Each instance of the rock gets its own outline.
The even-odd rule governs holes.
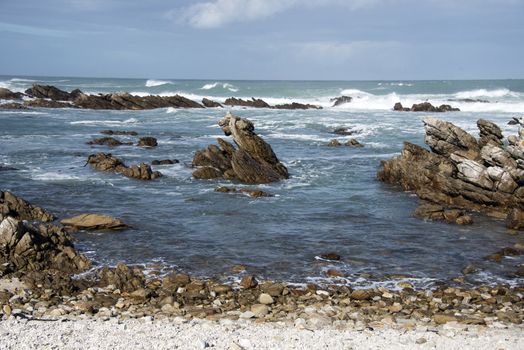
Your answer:
[[[0,88],[0,100],[12,100],[21,99],[23,96],[23,94],[18,92],[13,92],[8,89],[4,88]]]
[[[258,282],[255,277],[251,275],[247,275],[242,278],[240,284],[244,289],[248,289],[256,287],[258,284]]]
[[[123,145],[131,145],[134,143],[130,142],[122,142],[112,137],[104,137],[102,138],[98,138],[87,142],[87,144],[92,145],[106,145],[112,147]]]
[[[151,165],[169,165],[178,164],[179,162],[180,161],[176,159],[170,160],[172,159],[166,159],[164,160],[153,160],[151,163]]]
[[[205,107],[210,108],[222,108],[223,106],[219,103],[206,98],[203,98],[202,101],[202,103]]]
[[[322,107],[320,106],[313,105],[309,104],[305,104],[294,102],[291,103],[275,105],[275,106],[271,108],[279,109],[284,109],[291,110],[300,109],[304,110],[309,109],[322,109]]]
[[[421,344],[425,344],[427,342],[426,338],[422,337],[419,338],[415,341],[417,345],[418,344],[421,345]]]
[[[7,316],[10,316],[12,312],[12,310],[10,306],[8,305],[4,305],[2,308],[3,313]]]
[[[442,314],[436,314],[434,315],[433,316],[433,321],[437,324],[444,324],[450,322],[457,322],[458,320],[458,318],[452,315]]]
[[[77,273],[83,271],[89,267],[89,260],[75,250],[70,237],[65,230],[59,227],[47,224],[42,224],[38,226],[34,226],[27,224],[12,217],[5,217],[0,224],[0,264],[9,263],[15,267],[15,271],[21,271],[26,272],[33,271],[40,272],[45,270],[52,269],[68,273]]]
[[[433,106],[431,103],[427,102],[417,104],[413,104],[410,110],[410,111],[415,112],[444,112],[457,111],[461,111],[457,108],[454,108],[449,105],[445,104],[442,105],[438,107]],[[395,105],[396,108],[400,108],[403,106],[399,106]]]
[[[98,285],[101,287],[105,287],[111,285],[123,292],[133,292],[140,289],[143,289],[145,285],[145,277],[141,269],[137,267],[130,267],[120,262],[115,268],[111,268],[105,267],[98,271]]]
[[[112,172],[119,173],[127,177],[143,180],[152,180],[161,177],[161,173],[157,171],[152,171],[149,165],[143,163],[129,167],[126,166],[122,161],[108,153],[100,153],[96,154],[93,154],[88,157],[87,164],[89,164],[95,169],[101,171]]]
[[[367,290],[359,289],[360,290],[355,290],[350,294],[350,298],[356,300],[367,300],[371,299],[371,295]]]
[[[328,144],[327,146],[330,147],[339,147],[343,145],[336,139],[332,139]]]
[[[267,305],[263,304],[255,304],[251,306],[251,312],[258,318],[263,317],[269,313],[269,309]]]
[[[225,118],[219,121],[219,125],[226,136],[232,135],[238,148],[222,139],[218,139],[219,147],[211,145],[206,149],[197,151],[193,159],[193,166],[200,167],[192,173],[195,178],[205,179],[220,178],[255,184],[275,182],[289,177],[287,169],[278,159],[270,146],[254,132],[254,127],[251,122],[228,113]]]
[[[31,97],[46,99],[50,99],[54,101],[67,101],[72,100],[71,94],[55,87],[54,86],[33,84],[32,88],[25,91],[26,94]]]
[[[272,304],[274,303],[274,299],[271,296],[271,295],[265,293],[261,293],[258,299],[259,303],[269,305],[267,304]]]
[[[454,153],[470,160],[478,159],[480,154],[480,148],[475,138],[462,129],[448,122],[432,117],[428,117],[423,119],[426,131],[425,141],[434,153],[447,157]]]
[[[25,101],[24,101],[23,105],[26,107],[48,108],[74,108],[76,107],[72,104],[68,102],[62,102],[51,100],[46,99],[42,99],[37,99]]]
[[[331,252],[329,253],[321,254],[320,257],[321,258],[326,260],[339,261],[341,260],[341,256],[340,255],[336,253]]]
[[[215,187],[215,192],[228,193],[244,193],[254,198],[267,197],[272,197],[272,195],[266,192],[260,190],[245,188],[239,189],[232,187],[221,186],[216,188]]]
[[[524,211],[517,208],[513,208],[509,211],[506,223],[506,227],[513,230],[524,230]]]
[[[19,103],[3,103],[5,104],[0,104],[0,109],[9,109],[18,110],[27,109],[29,108],[24,105]]]
[[[491,143],[496,146],[502,146],[503,144],[502,140],[503,136],[500,128],[494,123],[485,119],[480,119],[477,121],[477,125],[480,131],[480,138],[479,143],[481,147]]]
[[[225,105],[232,106],[241,106],[245,107],[262,108],[271,108],[271,106],[261,99],[255,99],[254,97],[250,100],[243,100],[232,97],[227,99],[224,103]]]
[[[340,271],[336,269],[328,269],[326,272],[326,276],[329,277],[333,278],[344,277],[345,275]]]
[[[354,132],[348,128],[344,127],[340,127],[333,130],[333,133],[339,135],[348,136],[353,134]]]
[[[474,265],[470,264],[469,264],[461,270],[462,274],[466,275],[474,273],[478,271],[476,267]]]
[[[158,145],[157,140],[156,138],[152,137],[141,137],[138,142],[137,146],[144,147],[155,147]]]
[[[398,111],[409,111],[412,109],[408,108],[403,107],[403,105],[399,102],[397,102],[394,106],[393,110]]]
[[[342,96],[338,97],[330,99],[330,102],[334,102],[333,107],[334,107],[351,102],[353,98],[349,96]]]
[[[109,135],[122,135],[133,136],[137,136],[138,134],[137,132],[133,131],[121,131],[107,130],[103,130],[99,132],[102,134]]]
[[[82,214],[74,217],[61,220],[61,224],[67,226],[71,226],[83,230],[116,230],[125,229],[129,227],[120,220],[107,215],[99,214]]]
[[[501,262],[504,257],[507,256],[517,256],[521,255],[521,252],[517,249],[510,247],[506,247],[486,257],[487,260],[489,260],[497,262]]]
[[[0,164],[0,171],[17,171],[18,169],[13,167],[7,166]]]
[[[431,203],[423,203],[414,211],[414,216],[418,218],[425,219],[441,221],[445,221],[448,223],[453,223],[461,225],[466,225],[474,223],[472,217],[462,210],[454,208],[446,208],[440,205],[435,204]]]
[[[2,220],[6,217],[9,216],[19,220],[37,221],[48,222],[52,221],[56,218],[50,213],[42,208],[32,205],[23,199],[14,195],[10,192],[6,192],[0,191],[0,220]]]
[[[364,147],[360,142],[355,139],[349,139],[345,144],[345,146],[360,148],[360,147]]]
[[[171,96],[158,96],[154,95],[142,96],[135,96],[128,93],[111,93],[113,94],[97,95],[93,95],[79,94],[75,97],[73,102],[76,107],[90,109],[128,110],[138,110],[173,107],[174,108],[204,108],[201,104],[179,95]]]

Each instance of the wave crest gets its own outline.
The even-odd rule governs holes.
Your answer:
[[[214,83],[210,83],[206,84],[199,89],[204,90],[210,90],[219,87],[226,89],[232,92],[238,92],[239,90],[238,88],[233,85],[229,83],[226,83],[216,82]]]
[[[145,86],[148,87],[153,87],[170,84],[172,85],[175,84],[171,81],[159,80],[150,79],[146,81]]]

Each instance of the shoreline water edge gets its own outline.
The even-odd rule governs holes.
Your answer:
[[[133,225],[104,213],[105,205],[88,212],[77,213],[72,207],[61,210],[75,215],[57,217],[47,209],[31,204],[27,200],[45,203],[46,192],[22,198],[5,188],[0,189],[0,338],[31,326],[54,338],[53,331],[40,321],[72,320],[102,333],[107,325],[114,325],[123,334],[137,326],[158,333],[158,327],[172,327],[174,332],[211,332],[194,343],[180,343],[188,340],[166,341],[158,346],[176,345],[186,348],[270,348],[272,344],[281,343],[283,348],[297,348],[315,341],[301,331],[312,330],[323,336],[316,340],[331,347],[384,348],[410,346],[443,347],[451,336],[457,347],[489,347],[494,344],[514,348],[523,346],[524,294],[524,265],[521,261],[524,245],[518,241],[510,246],[494,247],[482,260],[489,266],[503,266],[506,279],[488,283],[471,282],[468,278],[481,270],[477,264],[467,264],[451,278],[439,279],[427,287],[411,284],[408,270],[391,277],[395,284],[363,286],[347,282],[350,274],[336,266],[344,258],[336,251],[319,246],[317,259],[325,279],[317,283],[265,280],[244,264],[236,264],[219,276],[203,277],[163,263],[147,266],[120,263],[115,266],[104,266],[74,245],[75,236],[89,232],[112,236],[113,231],[130,229]],[[377,164],[378,172],[370,175],[413,194],[403,200],[420,202],[413,215],[444,230],[448,227],[468,227],[476,221],[504,223],[512,237],[520,237],[524,228],[524,120],[512,117],[507,119],[518,134],[504,137],[505,130],[492,121],[481,118],[476,122],[480,137],[450,122],[437,118],[434,113],[458,113],[459,109],[447,104],[435,104],[422,100],[406,109],[399,101],[390,107],[395,113],[424,112],[432,114],[423,118],[426,148],[407,141],[400,155]],[[253,121],[230,112],[227,108],[318,111],[326,107],[305,101],[270,104],[260,98],[193,101],[178,94],[164,97],[155,95],[139,96],[127,93],[85,94],[79,90],[67,92],[53,86],[35,84],[23,93],[0,88],[0,100],[13,100],[0,105],[7,110],[74,108],[93,110],[143,110],[159,108],[224,108],[221,119],[213,122],[226,137],[217,137],[217,143],[195,149],[187,171],[192,182],[210,181],[216,194],[247,196],[252,201],[269,200],[275,196],[273,184],[293,177],[293,165],[283,161],[279,147],[272,147]],[[130,130],[99,130],[104,136],[84,141],[96,151],[83,160],[87,171],[129,182],[154,183],[165,176],[161,167],[181,164],[177,158],[143,159],[110,153],[119,147],[143,150],[153,149],[162,145],[162,140]],[[321,144],[334,152],[369,147],[351,127],[341,126],[330,131],[337,138]],[[279,339],[280,327],[296,328],[296,340],[286,345]],[[273,334],[260,343],[244,334],[245,330]],[[341,95],[330,101],[333,107],[351,103],[356,97]],[[1,175],[18,172],[16,164],[0,162]],[[368,336],[383,337],[380,344],[358,343]],[[218,84],[205,86],[207,90],[220,86],[232,93],[236,86]],[[18,345],[17,339],[10,339],[0,347],[12,348]],[[149,88],[169,84],[161,81],[148,81]],[[72,348],[79,345],[68,340],[60,344]],[[236,332],[231,341],[222,336]],[[368,273],[355,275],[373,280]],[[350,344],[335,343],[351,338]],[[125,205],[116,199],[112,206]],[[485,103],[479,98],[472,103]]]

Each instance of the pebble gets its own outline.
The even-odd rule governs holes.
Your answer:
[[[244,319],[248,319],[253,318],[257,315],[251,311],[246,311],[242,313],[239,316],[239,318]]]
[[[420,339],[419,337],[416,341],[416,344],[423,344],[427,342],[426,338],[422,337]]]
[[[259,318],[264,316],[268,314],[269,313],[269,309],[267,305],[263,304],[254,304],[251,308],[251,313],[252,311],[255,315],[255,316]]]
[[[274,302],[274,300],[269,294],[263,293],[259,295],[259,302],[262,304],[273,304]]]

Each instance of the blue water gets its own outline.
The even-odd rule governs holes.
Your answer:
[[[197,100],[205,96],[222,102],[227,97],[262,97],[271,103],[298,101],[324,105],[322,110],[295,111],[233,108],[231,112],[254,121],[257,132],[272,145],[276,154],[290,170],[290,180],[256,187],[276,195],[270,198],[255,199],[239,194],[215,193],[214,188],[220,185],[243,186],[225,181],[204,181],[191,179],[191,162],[194,152],[223,137],[216,123],[229,109],[161,109],[145,111],[100,111],[69,109],[35,109],[19,111],[0,110],[0,162],[20,170],[0,173],[0,189],[10,191],[63,217],[86,212],[100,212],[119,217],[132,226],[129,230],[110,233],[76,233],[77,246],[99,264],[115,264],[120,261],[150,265],[165,264],[201,276],[232,278],[231,267],[236,264],[246,265],[248,271],[261,277],[300,283],[318,281],[365,285],[388,282],[395,273],[405,275],[416,285],[422,286],[460,276],[460,270],[470,262],[480,268],[479,273],[469,276],[468,283],[523,282],[508,275],[523,261],[522,257],[505,258],[501,264],[485,261],[484,257],[504,247],[524,242],[522,234],[511,235],[502,222],[476,214],[473,226],[463,227],[414,219],[412,214],[418,203],[416,196],[377,181],[376,174],[381,161],[399,154],[404,140],[423,145],[424,130],[421,119],[429,113],[398,113],[391,110],[394,103],[400,101],[406,105],[427,99],[434,104],[444,102],[460,107],[464,111],[435,115],[454,123],[477,135],[476,120],[482,117],[498,122],[506,136],[517,133],[515,127],[507,125],[507,121],[524,113],[524,80],[509,81],[303,82],[202,81],[103,79],[16,77],[0,77],[0,85],[21,92],[35,82],[52,84],[69,91],[77,87],[88,92],[128,91],[143,94],[181,94]],[[180,164],[153,167],[165,174],[163,178],[150,182],[137,181],[114,174],[97,172],[84,165],[89,154],[109,151],[106,147],[85,145],[105,129],[137,131],[141,136],[149,135],[158,138],[159,146],[153,149],[124,146],[109,150],[129,164],[160,159],[180,159]],[[366,146],[360,149],[326,147],[330,139],[337,138],[342,141],[349,139],[331,133],[335,127],[349,127],[357,132],[352,136]],[[354,96],[353,102],[331,109],[329,99],[343,94]],[[335,267],[347,274],[347,279],[334,281],[325,278],[325,270]],[[316,258],[327,251],[342,255],[342,262],[329,263]],[[464,98],[481,99],[489,102],[446,102]],[[117,136],[124,141],[135,141],[137,137]]]

